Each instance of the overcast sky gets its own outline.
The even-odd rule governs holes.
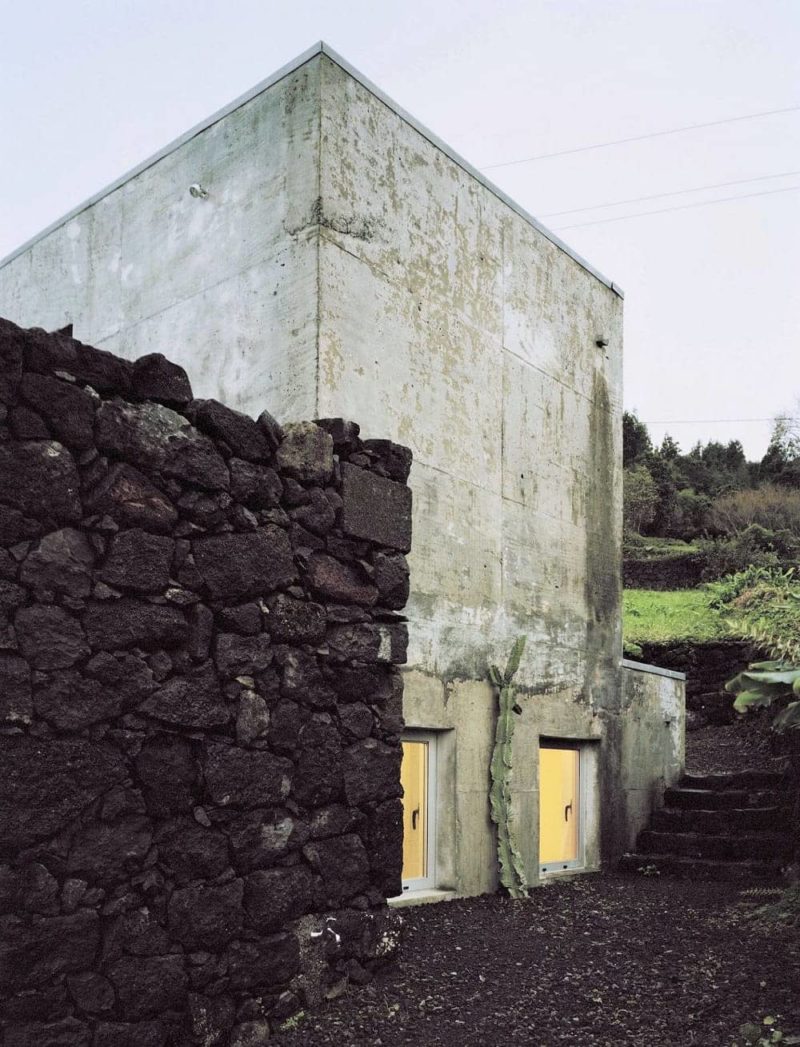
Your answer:
[[[489,165],[692,125],[800,106],[800,0],[355,0],[280,0],[28,0],[0,0],[0,256],[322,38],[625,290],[625,404],[647,422],[657,441],[668,429],[686,451],[697,440],[741,438],[751,459],[763,455],[771,423],[717,419],[769,419],[797,404],[800,386],[800,109],[510,166]],[[560,212],[659,194],[656,199],[564,214]],[[748,198],[702,206],[683,206],[746,194]],[[677,192],[720,183],[737,183],[688,193]],[[602,222],[646,211],[667,212]],[[704,420],[665,426],[661,420]]]

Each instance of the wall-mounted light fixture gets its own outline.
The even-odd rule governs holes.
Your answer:
[[[194,183],[189,186],[189,192],[192,197],[202,199],[206,199],[210,193],[199,183]]]

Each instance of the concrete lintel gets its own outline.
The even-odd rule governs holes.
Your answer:
[[[627,659],[622,659],[622,667],[624,668],[683,681],[686,681],[686,674],[684,673]]]
[[[620,297],[624,299],[624,291],[618,285],[599,271],[497,186],[476,168],[395,102],[377,86],[322,40],[313,46],[225,106],[190,129],[55,221],[0,260],[0,268],[20,255],[36,243],[186,143],[319,55],[324,54],[446,155],[592,275]]]

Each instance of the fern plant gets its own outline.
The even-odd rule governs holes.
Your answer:
[[[770,660],[754,662],[726,684],[726,690],[735,695],[734,708],[739,713],[777,703],[781,707],[772,725],[776,731],[800,728],[800,583],[792,569],[784,571],[752,567],[712,586],[713,602],[721,608],[730,612],[736,630],[773,656]]]

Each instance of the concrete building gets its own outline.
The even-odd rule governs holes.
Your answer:
[[[76,337],[132,358],[158,350],[186,366],[197,392],[254,414],[266,407],[282,421],[339,415],[358,420],[365,436],[389,436],[413,448],[414,544],[411,555],[410,650],[405,682],[408,888],[476,894],[496,885],[496,859],[487,803],[495,701],[487,678],[489,663],[504,664],[516,636],[526,635],[513,770],[516,830],[529,881],[567,870],[590,869],[630,846],[665,784],[677,778],[683,765],[683,683],[675,675],[622,666],[620,621],[622,340],[622,292],[326,47],[319,45],[66,216],[0,263],[0,314],[20,324],[55,329],[72,322]]]

